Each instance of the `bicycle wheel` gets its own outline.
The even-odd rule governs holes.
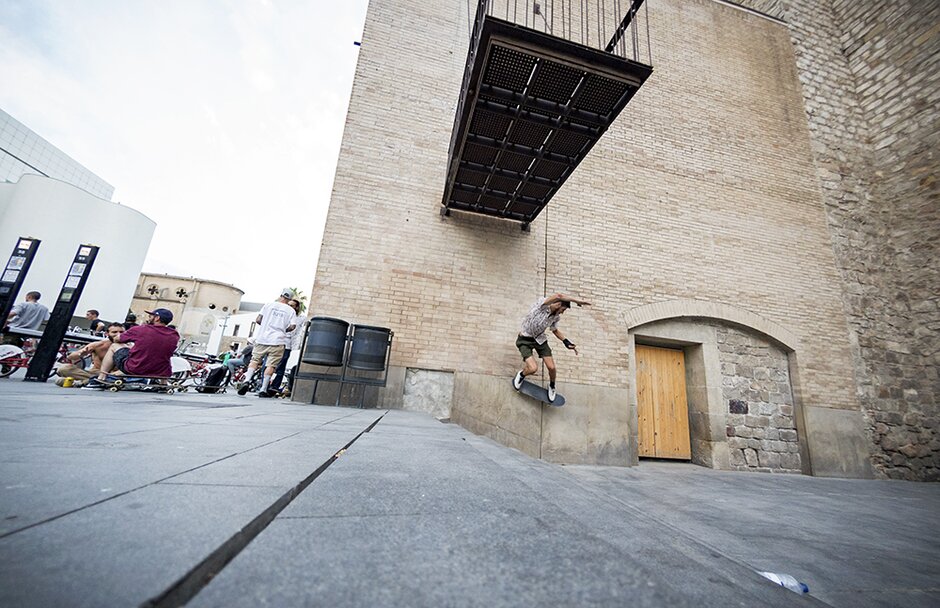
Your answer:
[[[7,377],[13,374],[18,368],[17,366],[5,363],[0,359],[0,377]]]
[[[194,385],[199,386],[203,385],[210,371],[207,365],[192,371],[190,377]]]

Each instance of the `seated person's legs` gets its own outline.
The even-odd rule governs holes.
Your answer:
[[[102,361],[101,373],[98,375],[98,379],[102,381],[106,380],[108,374],[117,371],[123,372],[123,366],[127,359],[130,353],[130,348],[126,344],[116,343],[109,348]]]
[[[68,377],[79,380],[87,380],[97,376],[99,372],[95,367],[87,370],[70,363],[66,363],[60,365],[56,370],[56,375],[63,378]]]

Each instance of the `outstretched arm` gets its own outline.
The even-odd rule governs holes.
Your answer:
[[[545,299],[543,303],[545,305],[549,305],[556,302],[567,302],[577,304],[578,306],[589,305],[591,303],[560,293],[556,293]]]
[[[579,355],[576,345],[566,338],[560,330],[556,328],[552,330],[554,334],[558,339],[562,341],[567,348],[574,351],[576,355]]]

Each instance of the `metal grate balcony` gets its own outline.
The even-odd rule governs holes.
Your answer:
[[[540,213],[650,75],[653,67],[608,52],[617,44],[616,38],[602,51],[484,14],[485,10],[479,12],[452,137],[442,212],[448,216],[452,209],[519,221],[525,229]],[[618,33],[630,22],[625,18]]]

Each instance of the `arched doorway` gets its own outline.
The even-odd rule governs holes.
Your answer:
[[[637,458],[646,457],[688,459],[697,464],[719,469],[806,473],[811,472],[795,385],[795,338],[784,329],[752,313],[728,306],[696,301],[675,301],[638,308],[627,315],[631,357],[629,369],[630,395],[636,423],[634,439]],[[688,441],[688,453],[680,450],[684,441]]]

